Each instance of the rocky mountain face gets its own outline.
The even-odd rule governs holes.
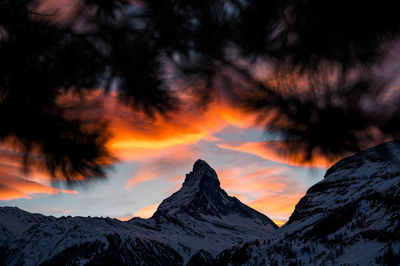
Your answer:
[[[188,173],[181,189],[162,202],[153,216],[149,219],[134,218],[125,222],[114,219],[106,218],[64,217],[58,218],[29,213],[17,208],[9,207],[0,208],[0,264],[11,265],[127,265],[179,265],[186,264],[193,256],[196,258],[202,255],[214,257],[223,250],[246,242],[269,237],[278,227],[266,216],[245,205],[235,198],[229,196],[221,187],[216,173],[206,162],[199,160],[193,165],[193,171]]]
[[[174,231],[177,239],[186,246],[194,247],[198,250],[202,249],[207,251],[214,255],[226,248],[226,245],[232,246],[243,243],[249,240],[260,239],[267,237],[278,228],[268,217],[247,206],[240,202],[237,198],[229,196],[221,187],[216,173],[205,161],[197,160],[193,167],[193,171],[186,175],[182,188],[161,203],[151,219],[145,221],[164,233],[168,236],[168,241],[172,240],[174,236],[171,236],[170,232]],[[182,232],[189,237],[183,237]],[[174,225],[171,229],[171,223]],[[197,240],[193,241],[192,237]]]
[[[181,189],[162,202],[153,217],[156,218],[163,216],[171,216],[178,217],[187,216],[197,220],[206,220],[211,217],[219,219],[225,219],[225,217],[233,217],[239,219],[249,219],[252,226],[265,228],[264,227],[270,228],[268,231],[278,228],[269,218],[242,203],[234,197],[230,197],[221,187],[216,173],[205,161],[197,160],[193,167],[193,171],[186,175],[185,181]],[[235,220],[226,219],[226,222],[235,222]]]
[[[255,241],[223,252],[218,256],[218,260],[213,260],[209,263],[240,265],[245,263],[251,265],[269,264],[274,265],[370,265],[400,265],[400,141],[392,141],[359,153],[340,161],[328,170],[323,180],[308,189],[307,193],[299,202],[289,220],[272,238],[267,238],[263,241]]]
[[[113,219],[70,217],[57,218],[28,213],[16,208],[5,207],[0,209],[0,265],[146,265],[400,265],[400,141],[391,141],[341,160],[328,170],[323,180],[311,187],[297,205],[288,222],[279,229],[269,218],[243,204],[235,198],[228,196],[221,187],[215,171],[204,161],[199,160],[194,164],[193,171],[187,174],[181,189],[162,202],[151,219],[134,218],[126,223]]]

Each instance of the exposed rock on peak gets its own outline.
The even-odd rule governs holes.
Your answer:
[[[193,167],[193,171],[187,174],[185,180],[183,184],[183,188],[188,187],[192,188],[194,190],[215,190],[221,187],[215,170],[210,167],[205,161],[199,159],[194,163]]]
[[[265,237],[269,237],[278,227],[266,216],[240,202],[236,197],[230,197],[221,187],[216,173],[204,160],[197,160],[193,167],[193,171],[187,174],[181,189],[173,194],[162,202],[153,216],[150,220],[154,222],[156,229],[162,231],[171,231],[168,224],[173,223],[178,226],[180,230],[196,237],[204,238],[208,245],[214,246],[209,252],[213,253],[215,250],[215,246],[219,246],[223,243],[232,245],[241,239],[259,239]],[[204,249],[203,242],[199,241],[199,249]]]
[[[203,160],[199,159],[194,163],[193,168],[193,172],[207,172],[214,173],[214,175],[216,175],[215,170],[210,167],[208,163]]]
[[[195,254],[198,261],[205,261],[211,256],[215,256],[224,249],[232,247],[248,241],[270,237],[277,227],[268,217],[248,207],[235,198],[229,196],[221,187],[216,173],[205,161],[199,160],[194,163],[193,169],[186,177],[181,189],[162,202],[153,217],[149,219],[143,219],[135,218],[125,222],[113,219],[74,217],[48,217],[38,214],[32,214],[13,208],[0,208],[0,265],[38,265],[42,264],[46,265],[105,264],[110,261],[120,264],[173,265],[183,265]],[[23,224],[16,230],[12,231],[16,224]]]
[[[193,171],[186,175],[182,188],[161,203],[154,217],[165,215],[177,217],[182,216],[190,216],[199,220],[208,220],[204,217],[213,217],[223,221],[227,217],[238,217],[248,219],[248,223],[269,227],[269,231],[278,228],[268,217],[245,205],[234,197],[230,197],[221,187],[216,173],[204,160],[197,160],[193,167]]]
[[[0,265],[101,265],[105,264],[188,265],[400,265],[400,141],[393,141],[362,152],[342,160],[329,169],[324,179],[310,188],[297,205],[287,224],[278,230],[276,225],[266,216],[248,207],[235,198],[229,196],[221,187],[216,173],[205,161],[197,160],[193,167],[193,171],[188,174],[181,189],[163,201],[151,219],[134,219],[124,222],[114,219],[71,217],[58,218],[29,213],[15,208],[0,207]]]

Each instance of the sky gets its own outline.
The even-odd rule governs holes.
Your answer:
[[[55,182],[53,178],[39,169],[35,169],[28,174],[23,171],[19,162],[20,155],[11,145],[1,144],[0,149],[0,206],[16,206],[30,212],[56,216],[85,216],[110,217],[126,220],[136,216],[147,218],[151,216],[162,201],[180,188],[187,173],[191,171],[194,162],[198,159],[203,159],[216,170],[222,187],[229,195],[236,197],[244,203],[268,216],[279,225],[287,221],[300,198],[304,196],[308,188],[322,179],[326,171],[333,163],[319,157],[310,163],[303,163],[301,154],[286,154],[285,145],[278,135],[265,131],[263,126],[257,124],[258,117],[242,110],[222,97],[217,97],[206,107],[198,107],[191,101],[186,99],[178,112],[166,115],[156,114],[153,118],[118,103],[115,94],[104,95],[98,90],[86,96],[86,102],[94,103],[95,109],[86,111],[83,115],[89,118],[104,118],[110,121],[111,138],[107,144],[108,149],[116,156],[117,161],[109,171],[107,178],[85,182],[72,186],[60,181]],[[73,8],[74,0],[47,1],[46,4],[53,3],[62,4],[64,8]],[[398,62],[399,54],[398,49],[393,52],[392,60]],[[61,101],[71,101],[70,95],[64,95]],[[387,68],[379,70],[387,73]],[[259,75],[266,74],[260,70]],[[393,67],[393,62],[388,66]]]
[[[90,118],[103,118],[109,120],[112,136],[106,146],[116,156],[117,160],[105,179],[85,181],[73,186],[61,181],[56,181],[45,172],[35,169],[29,173],[23,172],[19,161],[20,155],[12,146],[3,144],[0,148],[0,206],[16,206],[30,212],[56,216],[85,216],[110,217],[126,220],[136,216],[144,218],[151,217],[160,203],[174,192],[180,189],[186,174],[190,172],[196,159],[203,159],[216,170],[222,187],[229,195],[236,197],[244,203],[266,215],[280,225],[287,221],[300,198],[304,196],[308,188],[322,179],[326,171],[333,163],[317,157],[312,162],[304,163],[301,154],[287,154],[284,144],[278,135],[265,131],[263,126],[257,124],[258,118],[255,114],[245,112],[222,97],[217,97],[206,107],[200,107],[186,98],[178,112],[165,115],[157,114],[151,118],[140,112],[119,104],[114,93],[105,95],[99,90],[86,96],[86,101],[97,107],[82,114]],[[48,0],[44,6],[61,2],[64,8],[73,8],[73,1],[67,0],[54,1]],[[398,63],[398,49],[391,58]],[[71,101],[70,95],[64,95],[61,101]],[[262,69],[258,73],[255,69],[255,74],[265,75]]]
[[[300,155],[284,156],[284,145],[277,135],[266,133],[263,127],[256,124],[257,117],[241,110],[229,103],[217,98],[205,108],[187,104],[180,107],[179,111],[165,116],[157,114],[152,118],[119,104],[113,94],[92,93],[86,100],[90,102],[101,103],[94,115],[109,119],[112,136],[107,145],[118,160],[109,172],[106,179],[80,183],[79,185],[69,186],[65,183],[52,181],[51,176],[37,169],[27,174],[22,171],[20,165],[12,158],[17,153],[9,146],[2,146],[0,153],[0,206],[16,206],[30,212],[56,216],[85,216],[110,217],[127,220],[135,216],[146,218],[150,217],[162,201],[180,188],[187,173],[191,171],[194,162],[198,159],[204,159],[216,170],[222,187],[229,195],[234,196],[249,206],[263,213],[280,225],[288,219],[298,201],[310,186],[322,180],[324,173],[331,163],[321,158],[317,158],[311,163],[302,164]],[[93,116],[93,112],[89,111],[87,115]]]

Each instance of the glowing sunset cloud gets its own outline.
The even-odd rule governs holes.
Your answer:
[[[101,90],[87,92],[84,96],[85,105],[90,107],[79,111],[79,117],[85,117],[89,119],[104,119],[108,121],[112,137],[108,143],[107,147],[121,160],[131,160],[140,159],[144,157],[151,157],[160,150],[181,145],[193,144],[201,140],[217,141],[218,139],[213,134],[230,125],[242,128],[247,128],[255,125],[257,116],[246,112],[237,106],[218,97],[206,107],[195,106],[196,104],[179,106],[177,111],[171,112],[164,114],[155,113],[152,118],[142,112],[133,110],[133,109],[118,102],[117,95],[114,93],[103,94]],[[68,106],[72,103],[79,104],[81,97],[68,93],[59,97],[59,104]],[[184,98],[188,95],[180,95],[179,98]],[[72,112],[71,116],[78,115]]]
[[[9,200],[23,198],[30,199],[34,196],[40,194],[46,194],[51,195],[63,193],[66,194],[77,194],[77,191],[73,190],[60,189],[49,186],[31,181],[26,179],[14,177],[15,178],[10,178],[6,177],[0,179],[0,200]],[[0,173],[3,174],[3,172]]]
[[[32,197],[30,197],[26,194],[12,188],[7,187],[2,184],[0,184],[0,201],[6,201],[11,200],[25,198],[25,199],[29,199]]]
[[[289,217],[294,210],[295,206],[298,202],[305,194],[305,193],[296,193],[285,195],[278,194],[278,193],[265,196],[253,201],[246,202],[246,204],[255,209],[263,213],[268,215],[270,217],[277,217],[278,219],[285,220]]]
[[[268,168],[266,169],[259,170],[246,174],[242,174],[239,168],[237,172],[235,169],[224,171],[219,171],[219,178],[221,183],[221,187],[229,191],[233,191],[236,195],[249,194],[257,195],[259,194],[263,194],[267,192],[281,192],[288,186],[284,182],[285,176],[277,175],[283,170],[281,169]]]
[[[159,204],[154,204],[152,205],[146,206],[142,208],[137,212],[134,215],[134,217],[146,218],[150,218],[154,213],[157,209]]]
[[[29,173],[24,173],[20,165],[20,161],[21,157],[14,153],[2,150],[0,157],[0,201],[10,200],[23,198],[27,199],[31,199],[33,195],[46,194],[51,195],[63,193],[70,194],[76,194],[78,191],[55,188],[50,186],[50,178],[44,174],[37,171]]]
[[[170,183],[177,184],[181,182],[183,177],[183,171],[187,171],[187,167],[183,167],[181,171],[179,171],[180,167],[189,163],[197,159],[197,155],[191,151],[189,145],[180,145],[158,150],[154,150],[152,156],[145,157],[134,159],[140,163],[136,170],[126,183],[124,187],[126,190],[130,191],[135,187],[145,182],[153,180],[164,181]],[[173,188],[177,190],[177,187]]]
[[[277,162],[293,166],[307,167],[311,166],[301,162],[301,157],[289,158],[283,156],[284,147],[282,142],[249,142],[245,137],[248,130],[255,134],[263,130],[255,126],[255,117],[228,103],[217,99],[204,109],[193,106],[183,106],[175,113],[171,113],[164,116],[157,114],[150,118],[142,113],[118,103],[116,96],[112,93],[106,95],[98,91],[88,93],[85,98],[88,107],[78,114],[85,117],[108,120],[112,137],[107,145],[111,152],[118,157],[120,165],[130,168],[124,174],[111,172],[103,192],[99,196],[95,187],[91,192],[91,198],[99,198],[111,204],[89,215],[102,216],[108,214],[121,220],[131,220],[132,215],[121,216],[120,213],[129,213],[133,207],[139,210],[133,215],[145,218],[151,217],[157,208],[158,204],[143,207],[142,201],[143,197],[159,203],[167,196],[180,189],[185,175],[198,158],[204,158],[217,172],[223,189],[243,202],[279,222],[287,219],[306,187],[287,172],[290,167],[272,163]],[[28,176],[11,174],[20,172],[20,165],[16,160],[4,161],[8,168],[0,170],[9,174],[7,178],[0,177],[0,200],[25,199],[31,201],[40,196],[68,193],[76,195],[77,191],[51,187],[52,177],[40,172],[33,172]],[[92,201],[85,192],[77,194],[78,202],[84,202],[85,210],[79,205],[65,205],[66,209],[74,209],[76,215],[88,215],[85,211],[97,208],[98,200]],[[59,100],[65,104],[74,103],[75,95],[65,95]],[[41,206],[49,214],[64,214],[54,211],[58,206]],[[330,164],[322,159],[312,163],[312,166],[324,167]],[[257,155],[256,160],[247,154]],[[240,135],[240,142],[233,139]],[[9,154],[5,157],[10,158]]]
[[[135,176],[128,181],[125,186],[125,189],[130,190],[132,187],[136,186],[141,183],[159,178],[155,173],[143,173],[145,174]]]
[[[328,168],[334,163],[321,156],[314,157],[312,161],[306,161],[304,155],[299,153],[297,154],[292,153],[288,154],[286,144],[282,141],[266,141],[264,142],[249,142],[237,144],[238,143],[229,144],[222,143],[217,146],[223,149],[228,149],[246,153],[253,154],[267,160],[285,164],[298,167],[307,167]]]
[[[280,224],[284,223],[294,209],[295,205],[304,193],[298,193],[304,189],[299,181],[284,174],[287,169],[283,167],[274,166],[249,172],[244,172],[246,168],[231,168],[219,171],[219,175],[222,188],[226,190],[231,196],[235,196],[241,201],[251,207],[281,222]]]
[[[94,92],[86,97],[89,102],[98,102],[102,106],[103,112],[95,114],[89,111],[85,115],[104,118],[110,121],[110,129],[113,136],[108,144],[108,148],[122,160],[131,160],[140,159],[144,157],[151,157],[160,150],[181,145],[193,144],[201,140],[217,141],[218,139],[213,134],[230,125],[245,128],[254,125],[255,117],[232,105],[217,99],[205,108],[193,106],[181,106],[178,111],[163,115],[157,113],[151,118],[140,112],[118,103],[116,96],[111,94],[105,96],[98,93]]]

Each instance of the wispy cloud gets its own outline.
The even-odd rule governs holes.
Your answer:
[[[219,171],[219,175],[222,187],[232,196],[236,197],[242,202],[276,220],[286,221],[293,211],[296,204],[301,197],[304,196],[305,186],[293,177],[287,174],[288,168],[279,166],[273,166],[263,169],[256,169],[249,171],[251,169],[239,168],[229,168]]]
[[[298,202],[305,194],[305,193],[280,194],[273,194],[264,196],[252,201],[246,203],[251,207],[265,214],[274,219],[279,219],[283,221],[287,220],[294,210],[295,206]]]
[[[122,160],[140,160],[144,158],[150,158],[155,155],[161,150],[182,145],[187,145],[196,143],[201,140],[214,141],[221,140],[213,135],[218,132],[229,125],[244,128],[255,125],[255,116],[247,113],[243,110],[233,105],[218,98],[206,108],[202,108],[195,105],[196,104],[181,106],[177,112],[172,112],[168,114],[156,114],[151,118],[140,112],[131,109],[118,103],[116,96],[112,94],[106,96],[99,94],[93,94],[88,97],[90,101],[100,102],[102,107],[102,113],[93,114],[89,111],[84,115],[97,116],[110,120],[110,126],[113,136],[107,146]]]
[[[21,157],[13,152],[2,150],[0,156],[0,200],[5,201],[5,200],[22,199],[20,198],[30,199],[35,196],[44,195],[51,195],[63,193],[70,194],[76,194],[78,191],[58,188],[50,186],[50,179],[44,174],[38,171],[33,171],[26,174],[21,167]]]
[[[144,182],[157,179],[160,178],[156,173],[145,173],[135,176],[128,180],[128,181],[125,186],[125,189],[129,191],[131,188],[136,186]]]
[[[189,169],[196,158],[194,154],[189,150],[187,145],[179,145],[179,146],[171,148],[164,149],[155,154],[150,158],[145,158],[141,160],[136,160],[139,164],[131,178],[127,182],[125,186],[125,190],[130,190],[134,187],[144,182],[152,180],[162,180],[168,182],[175,182],[179,179],[176,178],[178,174],[184,175],[183,173]]]
[[[281,192],[285,189],[287,185],[283,181],[287,176],[278,175],[285,169],[277,167],[271,167],[264,169],[257,169],[248,173],[243,173],[244,170],[250,170],[245,168],[233,168],[225,170],[219,171],[219,177],[222,187],[227,190],[237,194],[243,193],[255,195],[261,195],[270,192]]]
[[[252,207],[277,220],[286,220],[290,214],[306,187],[288,171],[289,166],[307,167],[312,166],[300,162],[302,157],[285,157],[283,142],[253,142],[247,140],[246,135],[252,130],[250,140],[255,141],[259,129],[254,126],[255,117],[227,103],[217,101],[202,109],[192,106],[183,106],[180,111],[166,116],[156,115],[151,119],[143,114],[118,104],[114,94],[106,95],[94,93],[87,96],[89,101],[101,106],[100,111],[89,109],[81,115],[106,118],[110,120],[110,126],[113,136],[107,147],[126,165],[133,163],[130,167],[125,168],[126,173],[113,173],[110,177],[109,186],[104,186],[105,193],[91,192],[91,196],[99,196],[91,201],[88,195],[79,195],[81,205],[70,207],[81,214],[83,206],[95,206],[101,199],[105,206],[112,206],[98,211],[99,215],[104,215],[99,211],[111,213],[109,208],[113,208],[113,213],[128,213],[131,209],[155,202],[160,202],[171,193],[179,189],[187,173],[191,170],[193,164],[197,158],[205,159],[218,173],[222,188]],[[40,196],[66,193],[73,194],[78,191],[51,187],[51,177],[35,172],[26,177],[20,170],[20,164],[12,160],[6,161],[2,160],[0,164],[0,187],[0,200],[28,199]],[[156,210],[158,203],[144,207],[134,214],[143,218],[150,217]],[[315,167],[326,167],[330,163],[322,159],[311,165]],[[132,215],[127,214],[119,219],[131,219]],[[232,142],[233,139],[240,139],[240,142]],[[140,191],[136,188],[140,185]]]
[[[318,156],[314,157],[312,161],[307,161],[304,154],[291,152],[289,153],[288,147],[286,146],[285,142],[281,141],[265,141],[263,142],[245,142],[223,143],[219,143],[218,146],[223,149],[228,149],[236,151],[241,152],[252,154],[260,157],[266,160],[272,161],[298,167],[307,167],[326,168],[330,167],[334,163],[322,156]]]

